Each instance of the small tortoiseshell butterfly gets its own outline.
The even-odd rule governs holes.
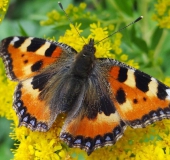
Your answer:
[[[63,140],[71,147],[78,147],[85,150],[89,154],[95,149],[107,145],[114,144],[122,135],[127,125],[133,128],[140,128],[159,120],[166,118],[170,118],[170,88],[154,78],[144,73],[114,59],[104,58],[95,58],[95,51],[94,40],[90,39],[89,43],[84,45],[82,51],[79,53],[70,46],[65,44],[32,37],[10,37],[1,41],[0,46],[0,55],[3,59],[8,77],[12,80],[19,82],[14,94],[13,106],[19,118],[19,125],[28,127],[32,130],[41,131],[46,131],[51,127],[59,113],[67,113],[67,117],[59,138]]]

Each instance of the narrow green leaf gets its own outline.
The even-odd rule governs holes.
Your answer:
[[[131,33],[132,37],[132,41],[135,46],[136,44],[136,48],[137,47],[141,50],[146,53],[148,53],[148,47],[146,42],[144,42],[146,41],[141,38],[137,37],[137,33],[135,29],[135,27],[132,27]]]
[[[157,27],[153,33],[151,39],[151,49],[155,49],[157,45],[158,44],[163,32],[163,31],[164,30],[159,27]]]
[[[29,36],[25,30],[19,22],[18,24],[20,31],[21,35],[24,36]]]
[[[130,1],[125,1],[115,0],[116,5],[118,6],[121,11],[130,16],[132,16],[133,15],[132,4]]]

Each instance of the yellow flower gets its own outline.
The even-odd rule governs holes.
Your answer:
[[[9,2],[9,0],[0,0],[0,22],[1,22],[7,10]]]
[[[83,11],[85,9],[87,5],[85,4],[87,3],[80,3],[80,7]]]
[[[94,23],[90,25],[91,36],[95,37],[95,40],[98,41],[99,41],[108,36],[108,34],[107,27],[104,28],[100,27],[100,22],[99,22],[96,24]]]
[[[6,11],[9,1],[7,0],[1,0],[0,3],[0,9],[4,11]]]
[[[164,81],[164,82],[166,85],[170,86],[170,77],[166,77]]]
[[[81,50],[84,43],[83,39],[80,37],[78,33],[82,34],[80,33],[83,31],[79,29],[81,25],[82,24],[77,25],[76,23],[75,27],[72,25],[70,25],[71,30],[66,30],[65,35],[60,37],[59,40],[59,42],[66,43],[64,44],[69,44],[70,46],[74,48],[78,51],[79,51]]]
[[[67,17],[60,12],[56,10],[53,10],[47,14],[48,19],[40,22],[41,25],[49,25],[56,24],[57,21],[58,26],[61,21],[62,25],[65,20],[67,21],[66,24],[68,21]],[[84,9],[85,11],[86,5],[85,3],[79,3],[81,4],[77,7],[76,7],[71,4],[68,6],[66,10],[65,10],[67,14],[73,18],[73,20],[80,19],[78,18],[82,18],[82,16],[88,16],[88,13],[87,15],[83,13]],[[79,14],[82,13],[84,14]]]
[[[125,63],[128,64],[130,66],[132,66],[137,69],[139,68],[139,64],[135,62],[133,61],[135,60],[129,60]]]
[[[155,4],[155,8],[156,12],[153,16],[153,20],[157,21],[159,26],[161,27],[159,28],[165,28],[170,29],[170,9],[169,11],[170,5],[170,0],[158,0],[158,2],[159,3]]]

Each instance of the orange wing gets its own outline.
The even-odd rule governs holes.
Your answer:
[[[90,155],[92,151],[96,149],[107,145],[111,145],[115,143],[122,135],[124,131],[126,126],[124,122],[122,121],[121,120],[117,112],[115,112],[107,116],[103,113],[98,113],[95,119],[90,119],[87,117],[80,118],[79,116],[70,120],[70,121],[65,123],[65,126],[64,126],[60,135],[60,138],[66,142],[70,147],[78,147],[83,149],[88,153],[86,154]]]
[[[42,39],[30,37],[10,37],[1,41],[0,48],[1,48],[0,53],[0,55],[3,59],[4,63],[6,67],[6,71],[9,78],[13,80],[23,80],[29,78],[38,74],[42,71],[41,70],[47,67],[53,63],[64,54],[69,54],[68,52],[76,53],[76,51],[70,47],[67,46],[67,47],[63,44],[56,42],[52,42]]]
[[[135,70],[122,65],[123,66],[113,66],[110,71],[109,74],[110,75],[108,79],[112,91],[114,96],[112,99],[120,116],[124,122],[134,128],[143,127],[156,121],[160,120],[164,118],[170,118],[170,88],[160,82],[152,77],[138,70]]]
[[[116,142],[122,135],[127,125],[128,125],[134,128],[140,127],[144,127],[147,125],[164,118],[170,118],[170,88],[166,86],[157,80],[144,73],[134,69],[124,64],[114,60],[105,60],[101,59],[94,70],[94,71],[89,79],[89,87],[86,83],[86,94],[84,94],[83,103],[79,110],[72,115],[68,112],[68,118],[62,130],[60,137],[71,147],[78,147],[84,149],[89,154],[95,149],[103,146],[112,144]],[[79,108],[76,105],[75,108]]]
[[[107,83],[102,76],[100,71],[98,72],[92,73],[93,77],[90,77],[88,81],[84,82],[84,90],[82,86],[82,88],[79,97],[74,105],[74,109],[68,112],[66,121],[62,129],[60,137],[63,140],[71,147],[78,147],[84,149],[88,155],[97,148],[113,144],[121,137],[127,125],[122,121],[111,100],[108,93],[109,93]]]
[[[17,86],[14,96],[14,99],[13,106],[16,111],[19,118],[19,125],[22,126],[26,126],[33,130],[46,131],[50,128],[57,115],[51,110],[49,104],[46,104],[46,102],[42,100],[39,99],[39,93],[40,93],[38,89],[33,89],[31,84],[32,80],[31,78],[24,81]]]
[[[61,66],[61,64],[68,66],[74,58],[76,51],[72,48],[64,44],[56,42],[52,42],[42,39],[30,37],[10,37],[1,41],[0,46],[0,56],[2,57],[6,67],[7,76],[11,79],[20,81],[17,87],[14,95],[14,99],[13,106],[16,111],[19,118],[20,125],[26,126],[34,130],[45,131],[49,129],[56,117],[58,113],[56,113],[51,109],[50,102],[45,99],[41,98],[42,89],[45,93],[47,90],[43,88],[46,86],[50,79],[58,73],[63,75],[65,72],[65,66]],[[46,94],[42,94],[50,99],[52,95],[51,90]]]

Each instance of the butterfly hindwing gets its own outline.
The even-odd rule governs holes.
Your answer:
[[[19,125],[22,126],[26,126],[33,130],[46,131],[51,127],[52,123],[55,119],[57,115],[55,115],[52,111],[51,113],[50,107],[46,102],[39,99],[39,91],[37,90],[32,89],[31,83],[32,79],[28,79],[18,85],[15,92],[13,106],[19,118]]]
[[[48,41],[44,39],[37,38],[31,37],[10,37],[1,41],[0,48],[0,56],[2,57],[6,67],[6,71],[9,78],[13,80],[23,80],[34,76],[38,74],[45,68],[56,62],[59,57],[60,59],[63,54],[67,55],[72,54],[77,52],[72,48],[68,46],[61,43]]]
[[[115,143],[122,135],[125,128],[124,129],[125,125],[122,120],[121,122],[119,115],[117,112],[113,113],[109,116],[107,116],[103,113],[98,113],[94,119],[89,119],[88,117],[84,116],[83,118],[78,117],[74,118],[67,124],[66,125],[61,133],[60,137],[71,147],[79,147],[84,149],[89,154],[95,149],[106,145],[110,145]]]
[[[74,108],[79,110],[72,110],[67,114],[67,118],[62,130],[60,137],[71,147],[79,147],[84,149],[89,154],[97,148],[113,144],[121,137],[126,127],[126,125],[121,119],[113,103],[110,98],[111,95],[108,82],[106,80],[106,69],[102,70],[100,64],[97,63],[93,71],[90,75],[88,80],[84,84],[84,91],[82,90],[81,96],[78,101],[79,101],[78,106],[74,104]]]

